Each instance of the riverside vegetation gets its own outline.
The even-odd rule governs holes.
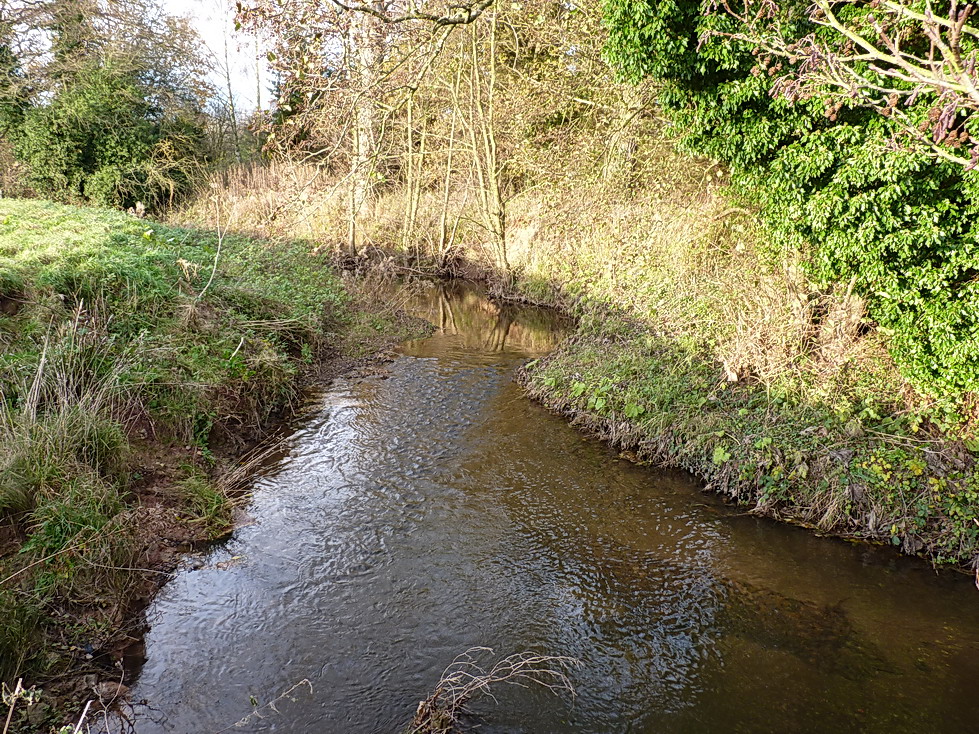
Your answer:
[[[87,672],[115,676],[114,661],[139,628],[132,615],[166,573],[177,550],[225,534],[231,527],[245,449],[295,407],[306,379],[322,372],[325,359],[361,355],[380,339],[397,339],[398,327],[386,316],[357,304],[339,274],[303,242],[273,241],[169,227],[110,210],[86,209],[33,200],[0,202],[0,389],[4,398],[0,422],[0,580],[0,665],[0,677],[57,680]]]
[[[351,260],[370,257],[402,271],[486,278],[500,296],[555,306],[577,316],[577,332],[552,355],[528,366],[521,377],[532,395],[643,459],[685,468],[751,510],[839,535],[886,543],[939,563],[974,568],[979,552],[977,253],[976,32],[969,7],[912,1],[712,4],[642,0],[422,3],[410,14],[374,1],[352,8],[309,0],[239,3],[237,25],[260,41],[279,80],[274,109],[256,114],[247,130],[230,94],[217,106],[197,35],[150,0],[103,8],[81,0],[0,4],[0,182],[5,193],[43,198],[0,205],[0,513],[0,615],[0,679],[38,671],[52,677],[112,646],[113,632],[156,577],[128,570],[165,565],[165,551],[142,533],[183,544],[227,529],[231,515],[221,449],[287,411],[319,358],[374,333],[395,334],[390,322],[364,313],[319,253]],[[70,204],[147,205],[171,225],[46,202],[43,197]]]
[[[269,124],[273,164],[224,172],[217,182],[224,209],[243,231],[284,231],[356,254],[399,251],[410,268],[489,278],[500,294],[561,307],[579,317],[578,334],[523,375],[531,394],[647,460],[682,467],[754,511],[965,567],[979,554],[974,389],[979,369],[975,353],[972,101],[966,96],[937,99],[927,80],[913,84],[894,78],[882,60],[878,72],[892,90],[881,105],[876,97],[846,96],[826,80],[835,45],[875,22],[866,12],[832,4],[828,15],[786,5],[757,23],[725,6],[609,0],[604,7],[525,2],[484,12],[474,23],[436,33],[388,18],[394,30],[383,48],[371,46],[368,29],[342,26],[343,12],[298,4],[295,17],[257,4],[241,17],[246,26],[271,40],[276,52],[269,56],[290,81],[288,103]],[[309,64],[350,64],[326,51],[314,63],[296,38],[332,35],[370,54],[373,72],[362,65],[349,74],[325,78],[306,74]],[[900,16],[881,30],[922,41],[949,26]],[[179,216],[192,223],[206,218],[206,208],[190,205]],[[833,7],[843,14],[843,31],[827,28]],[[809,48],[810,64],[799,67],[800,48]],[[955,48],[972,54],[971,37]]]

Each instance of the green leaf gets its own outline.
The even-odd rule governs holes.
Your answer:
[[[645,407],[634,403],[629,403],[625,406],[624,413],[627,418],[634,419],[636,418],[645,412]]]
[[[723,446],[719,445],[714,449],[712,460],[714,464],[719,466],[727,462],[732,458],[730,453]]]

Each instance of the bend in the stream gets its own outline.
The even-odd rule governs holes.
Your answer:
[[[519,364],[556,346],[562,326],[549,311],[494,304],[470,285],[432,283],[408,304],[439,328],[432,337],[406,344],[384,373],[337,383],[322,395],[318,411],[290,437],[288,454],[257,480],[250,514],[257,520],[210,553],[203,568],[178,572],[149,610],[145,665],[133,690],[135,727],[139,734],[216,732],[244,721],[235,731],[358,734],[400,731],[452,658],[474,645],[490,646],[502,655],[526,649],[579,658],[573,703],[534,689],[502,688],[475,705],[484,732],[586,733],[631,732],[959,732],[975,729],[979,707],[974,689],[979,671],[979,605],[967,580],[932,574],[922,563],[882,551],[814,537],[804,531],[740,514],[701,492],[687,476],[632,465],[527,399],[511,378]],[[252,700],[265,704],[307,679],[262,716],[253,715]]]

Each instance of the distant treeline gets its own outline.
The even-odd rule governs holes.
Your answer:
[[[191,187],[206,165],[240,152],[237,121],[228,115],[228,100],[218,100],[206,74],[215,62],[188,20],[170,15],[160,0],[130,0],[108,3],[91,0],[48,0],[40,2],[0,2],[0,186],[7,195],[33,194],[62,201],[128,207],[140,202],[150,210],[170,205]]]

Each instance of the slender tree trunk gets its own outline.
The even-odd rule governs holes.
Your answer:
[[[413,224],[412,207],[413,209],[415,179],[414,168],[414,121],[413,117],[414,105],[414,94],[409,93],[407,105],[407,116],[405,150],[406,161],[405,187],[407,194],[401,236],[402,247],[406,249],[411,245],[411,231]]]
[[[495,124],[495,102],[497,67],[497,21],[495,12],[491,15],[488,60],[489,69],[486,98],[484,102],[479,61],[479,51],[476,34],[478,29],[472,28],[471,59],[471,81],[470,96],[472,116],[470,131],[477,174],[480,181],[480,194],[484,223],[495,246],[497,263],[507,273],[510,269],[507,250],[506,204],[502,188],[502,167],[499,161]]]
[[[363,241],[363,222],[375,191],[375,172],[377,148],[377,103],[380,51],[380,21],[369,13],[360,12],[352,14],[351,35],[354,65],[353,73],[356,89],[353,129],[353,152],[351,164],[351,187],[348,242],[350,253],[356,256]],[[380,9],[383,4],[380,0],[373,0],[372,4]]]
[[[256,111],[257,113],[261,112],[262,105],[261,73],[260,68],[259,51],[258,38],[256,35],[254,42],[255,64],[256,99]]]
[[[444,265],[445,258],[453,242],[448,227],[448,218],[454,159],[456,135],[460,104],[460,92],[462,73],[462,68],[460,64],[456,72],[451,90],[452,94],[452,113],[448,143],[444,181],[442,208],[440,218],[440,230],[439,253],[440,262]]]
[[[224,32],[224,65],[225,79],[228,97],[228,108],[234,148],[234,153],[236,160],[239,164],[242,162],[242,157],[234,93],[231,78],[227,31]]]
[[[426,165],[428,119],[424,117],[419,136],[419,151],[415,152],[415,120],[414,116],[415,98],[413,93],[408,97],[407,110],[406,151],[406,176],[405,187],[407,194],[402,231],[402,248],[413,248],[418,256],[419,245],[415,237],[416,225],[422,189],[422,173]]]

